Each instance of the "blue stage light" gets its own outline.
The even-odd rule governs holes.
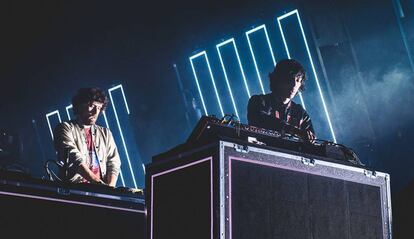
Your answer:
[[[201,90],[196,72],[194,67],[193,60],[194,59],[203,55],[206,61],[213,86],[216,96],[218,103],[222,116],[224,116],[224,113],[219,95],[217,89],[215,82],[210,65],[206,51],[203,51],[199,53],[195,55],[194,55],[189,58],[193,72],[195,79],[196,83],[200,96],[203,106],[206,116],[208,113],[205,103],[203,95]]]
[[[325,113],[331,133],[334,142],[337,143],[336,138],[331,121],[330,117],[324,98],[322,90],[320,86],[319,80],[317,75],[307,41],[302,24],[299,14],[298,10],[296,9],[277,18],[279,28],[282,36],[285,47],[287,53],[289,58],[291,58],[289,52],[288,48],[281,25],[281,20],[288,17],[294,15],[295,13],[299,24],[306,49],[311,65],[314,76],[321,99]],[[303,103],[303,99],[301,94],[299,94],[304,108],[306,107]]]
[[[240,67],[244,81],[246,88],[247,92],[250,98],[250,93],[248,89],[247,83],[245,78],[243,69],[241,66],[241,64],[238,52],[233,38],[230,39],[225,41],[221,43],[216,45],[216,47],[219,57],[222,68],[224,73],[225,79],[228,89],[231,99],[235,112],[237,117],[240,118],[238,112],[236,105],[231,88],[230,84],[228,79],[227,72],[224,65],[220,50],[220,47],[225,45],[229,43],[232,43],[237,56]]]
[[[277,19],[280,32],[281,32],[281,34],[285,48],[288,58],[291,59],[290,53],[288,48],[286,40],[284,34],[281,24],[281,20],[294,14],[296,13],[294,12],[298,10],[293,10],[295,11],[290,12],[278,17]],[[305,110],[306,108],[301,92],[299,92],[299,96],[303,107]]]
[[[263,94],[265,94],[265,92],[263,84],[258,67],[256,59],[252,46],[249,35],[259,30],[263,30],[265,34],[266,39],[268,44],[272,59],[274,66],[276,63],[276,62],[273,51],[270,41],[265,24],[264,24],[250,30],[245,33],[247,38],[248,44],[252,57],[254,65],[260,85]]]
[[[127,102],[126,101],[125,95],[123,90],[122,85],[118,85],[109,89],[108,90],[111,102],[111,104],[113,108],[115,117],[120,134],[122,143],[125,151],[128,163],[129,168],[131,173],[135,189],[136,187],[137,189],[137,184],[135,178],[135,177],[130,160],[128,151],[123,134],[119,121],[119,120],[115,104],[114,103],[112,95],[112,91],[117,90],[115,89],[120,89],[122,93],[124,101],[125,106],[127,110],[127,113],[130,114]]]
[[[191,65],[192,69],[195,79],[198,90],[202,103],[205,114],[208,115],[208,112],[205,104],[204,99],[198,79],[194,66],[192,60],[193,59],[201,55],[206,52],[201,52],[189,58],[190,60]]]
[[[59,121],[59,123],[63,122],[61,120],[60,114],[58,110],[56,110],[54,111],[47,114],[46,113],[46,117],[49,129],[52,139],[54,138],[53,136],[53,132],[49,119],[49,117],[55,114],[57,114]]]
[[[230,43],[232,43],[238,62],[239,66],[242,76],[248,97],[250,98],[251,96],[247,82],[245,75],[244,70],[242,66],[241,61],[236,44],[234,38],[231,38],[221,43],[216,45],[217,50],[219,54],[220,59],[224,72],[225,70],[224,66],[219,49],[220,47]]]
[[[66,106],[66,110],[67,114],[69,120],[71,120],[70,113],[69,114],[69,109],[73,108],[73,105],[71,104],[68,106]]]

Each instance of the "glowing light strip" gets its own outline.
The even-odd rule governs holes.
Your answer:
[[[103,116],[105,121],[105,123],[108,129],[110,128],[108,122],[107,117],[105,111],[102,111]],[[120,176],[122,185],[125,186],[125,183],[122,172],[120,169]]]
[[[120,89],[123,97],[124,102],[127,112],[128,116],[130,113],[129,107],[125,96],[125,95],[122,85],[119,85],[114,87],[113,86],[112,90]],[[144,174],[146,173],[145,169],[145,165],[143,163],[142,166]],[[108,124],[105,112],[103,112],[104,114],[104,118],[107,124],[108,126]],[[108,127],[109,129],[109,126]]]
[[[116,89],[120,88],[124,98],[124,102],[127,109],[127,113],[129,114],[129,111],[124,93],[122,86],[123,85],[118,85],[118,86],[108,89],[109,94],[111,102],[115,115],[115,117],[120,134],[121,138],[125,151],[127,157],[128,165],[129,166],[135,188],[137,188],[137,186],[135,178],[129,156],[128,151],[124,138],[123,134],[119,121],[117,113],[115,104],[114,104],[111,92]]]
[[[228,40],[216,45],[216,47],[219,57],[222,68],[224,73],[225,79],[227,86],[231,99],[235,112],[237,117],[240,118],[238,112],[234,98],[232,92],[230,84],[228,78],[227,74],[222,58],[220,50],[220,47],[231,42],[233,43],[234,47],[235,47],[234,39],[232,38]],[[236,53],[237,53],[237,49],[235,48]],[[247,85],[245,86],[247,87]],[[247,89],[249,88],[245,88]]]
[[[190,167],[194,166],[195,165],[209,161],[210,165],[210,218],[210,238],[213,239],[214,236],[213,231],[214,220],[213,217],[213,193],[214,189],[213,178],[213,164],[212,157],[207,158],[203,159],[193,162],[173,168],[167,170],[153,175],[151,177],[151,197],[150,195],[151,200],[150,215],[151,213],[150,222],[150,239],[154,238],[153,237],[154,227],[154,217],[153,219],[154,211],[154,180],[158,177],[167,174]]]
[[[66,110],[67,114],[69,120],[71,120],[70,113],[69,114],[69,109],[73,108],[73,105],[71,104],[68,106],[66,106]]]
[[[245,75],[244,70],[242,66],[241,61],[236,44],[234,38],[231,38],[221,43],[216,45],[217,50],[219,53],[220,58],[224,72],[224,66],[222,61],[221,56],[219,49],[220,47],[225,45],[229,43],[232,43],[235,51],[239,66],[242,76],[248,97],[250,98],[251,96],[247,82],[246,76]]]
[[[53,135],[53,131],[50,124],[49,117],[55,114],[57,114],[59,119],[59,123],[63,122],[61,120],[60,114],[58,110],[56,110],[47,114],[46,115],[47,122],[48,124],[49,130],[51,134],[52,139],[54,139]]]
[[[110,128],[109,125],[105,111],[102,111],[103,117],[104,117],[105,123],[108,129]],[[120,170],[120,174],[119,174],[120,176],[122,185],[125,186],[125,181],[123,177],[123,175],[121,169]]]
[[[298,20],[302,35],[308,55],[311,65],[313,73],[315,78],[322,102],[326,118],[327,118],[328,123],[333,139],[333,140],[336,144],[336,138],[331,121],[330,117],[324,98],[322,90],[320,86],[319,80],[317,75],[316,72],[311,54],[309,48],[307,41],[301,21],[298,10],[296,9],[292,11],[277,18],[278,24],[282,35],[283,41],[285,45],[285,48],[288,54],[289,59],[290,57],[288,49],[281,25],[280,20],[289,16],[296,14]],[[300,93],[301,99],[303,102],[302,97]]]
[[[290,53],[287,45],[283,30],[282,29],[280,20],[282,20],[282,19],[290,16],[295,13],[293,12],[298,10],[294,10],[294,11],[287,13],[277,18],[279,29],[281,33],[282,38],[284,43],[285,48],[288,58],[291,59]],[[306,107],[301,92],[298,92],[303,107],[306,111]]]
[[[204,100],[199,83],[198,79],[193,63],[193,59],[194,59],[200,56],[204,55],[204,56],[206,60],[213,86],[216,96],[222,116],[224,116],[224,112],[222,107],[220,99],[215,82],[210,65],[206,51],[203,51],[199,53],[190,57],[189,59],[192,67],[193,72],[196,82],[197,86],[202,102],[206,115],[208,115]]]
[[[201,91],[200,84],[199,86],[198,78],[196,74],[194,66],[192,60],[193,59],[201,55],[202,54],[204,53],[202,52],[200,53],[199,53],[191,57],[190,56],[190,61],[192,69],[195,79],[196,83],[200,96],[204,110],[206,115],[208,115],[208,114],[205,104],[203,95]]]
[[[85,202],[81,202],[63,199],[48,197],[44,196],[28,195],[30,194],[17,193],[2,191],[0,191],[0,195],[4,195],[11,196],[28,198],[42,200],[57,202],[73,204],[96,207],[111,209],[118,210],[126,211],[130,212],[145,213],[145,211],[133,209],[117,207],[113,206],[102,205],[91,203]]]
[[[109,89],[108,88],[108,92],[111,93],[111,91],[113,91],[117,89],[120,89],[123,97],[127,112],[127,114],[131,114],[130,113],[127,101],[126,100],[126,99],[122,85],[120,83],[120,85],[113,87]]]
[[[268,34],[265,24],[262,25],[257,27],[246,32],[246,36],[253,61],[256,71],[263,94],[265,94],[265,92],[260,74],[256,60],[255,54],[254,54],[250,39],[249,35],[259,30],[263,29],[265,34],[266,38],[268,44],[272,59],[274,66],[276,63],[276,62],[273,51]]]

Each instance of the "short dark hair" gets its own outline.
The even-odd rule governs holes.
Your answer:
[[[72,103],[73,109],[75,115],[78,115],[80,107],[82,104],[89,103],[95,101],[99,102],[103,104],[101,110],[101,111],[105,111],[109,101],[104,91],[97,87],[93,87],[91,88],[80,88],[72,99]]]
[[[270,88],[272,92],[277,91],[277,88],[281,85],[288,83],[289,80],[293,80],[296,76],[302,76],[302,84],[299,90],[300,91],[304,91],[305,89],[306,72],[303,66],[297,61],[293,59],[284,59],[279,61],[278,61],[273,71],[269,74]]]

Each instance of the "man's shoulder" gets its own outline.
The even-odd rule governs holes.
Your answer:
[[[256,94],[258,95],[254,95],[250,97],[249,101],[254,102],[260,102],[269,101],[271,98],[271,94]]]
[[[109,131],[111,130],[107,127],[106,127],[99,125],[95,124],[95,127],[99,130],[105,131]]]
[[[294,110],[298,112],[302,112],[300,113],[306,112],[306,111],[302,105],[293,101],[291,101],[291,103],[290,107]]]
[[[102,126],[95,124],[94,126],[96,130],[101,132],[102,134],[106,136],[111,133],[110,129],[107,127]]]
[[[72,120],[69,121],[65,121],[61,122],[56,125],[55,129],[64,129],[73,128],[75,125],[77,123]]]

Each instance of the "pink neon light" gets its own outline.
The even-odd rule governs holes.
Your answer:
[[[263,162],[259,162],[255,160],[247,159],[243,158],[233,157],[230,156],[228,166],[229,164],[229,230],[230,228],[229,237],[231,239],[232,237],[232,203],[231,205],[232,199],[232,195],[231,172],[232,172],[231,165],[232,160],[236,160],[249,163],[256,164],[278,168],[285,169],[298,172],[303,172],[309,174],[324,176],[322,174],[312,173],[308,171],[302,170],[281,165],[276,165],[273,163]]]
[[[231,198],[232,192],[232,186],[231,188],[232,182],[232,178],[231,171],[232,173],[231,166],[232,159],[230,156],[229,161],[229,194],[229,230],[229,238],[231,239],[232,237],[232,196]]]
[[[184,165],[180,166],[155,174],[151,176],[151,210],[150,233],[150,239],[153,239],[153,200],[154,202],[153,192],[154,178],[159,176],[162,175],[186,168],[206,161],[210,161],[210,192],[211,204],[210,202],[211,209],[210,213],[211,219],[211,226],[210,224],[211,232],[211,239],[213,239],[213,168],[212,157],[210,157],[200,160]]]
[[[255,161],[257,160],[252,160],[243,158],[233,157],[229,157],[229,160],[236,160],[245,162],[250,163],[262,165],[268,166],[276,168],[287,169],[293,171],[299,172],[303,172],[309,174],[324,176],[324,175],[319,173],[311,172],[301,169],[294,168],[282,165],[275,165],[275,163],[261,162]]]
[[[231,164],[232,160],[236,160],[249,163],[262,165],[267,166],[292,170],[293,169],[285,166],[281,166],[270,163],[264,162],[259,162],[255,160],[252,160],[243,158],[233,157],[229,157],[229,161],[228,165],[229,169],[229,238],[231,239],[232,237],[232,180],[231,182],[232,176],[232,171]],[[298,171],[305,172],[307,171],[301,170],[295,170]]]
[[[31,195],[16,193],[15,193],[0,191],[0,194],[5,195],[22,197],[36,199],[40,199],[50,201],[67,203],[74,204],[89,206],[104,208],[119,210],[133,212],[145,213],[145,211],[130,209],[123,208],[110,206],[96,204],[90,203],[81,202],[73,201],[62,199],[51,198],[47,197]]]

